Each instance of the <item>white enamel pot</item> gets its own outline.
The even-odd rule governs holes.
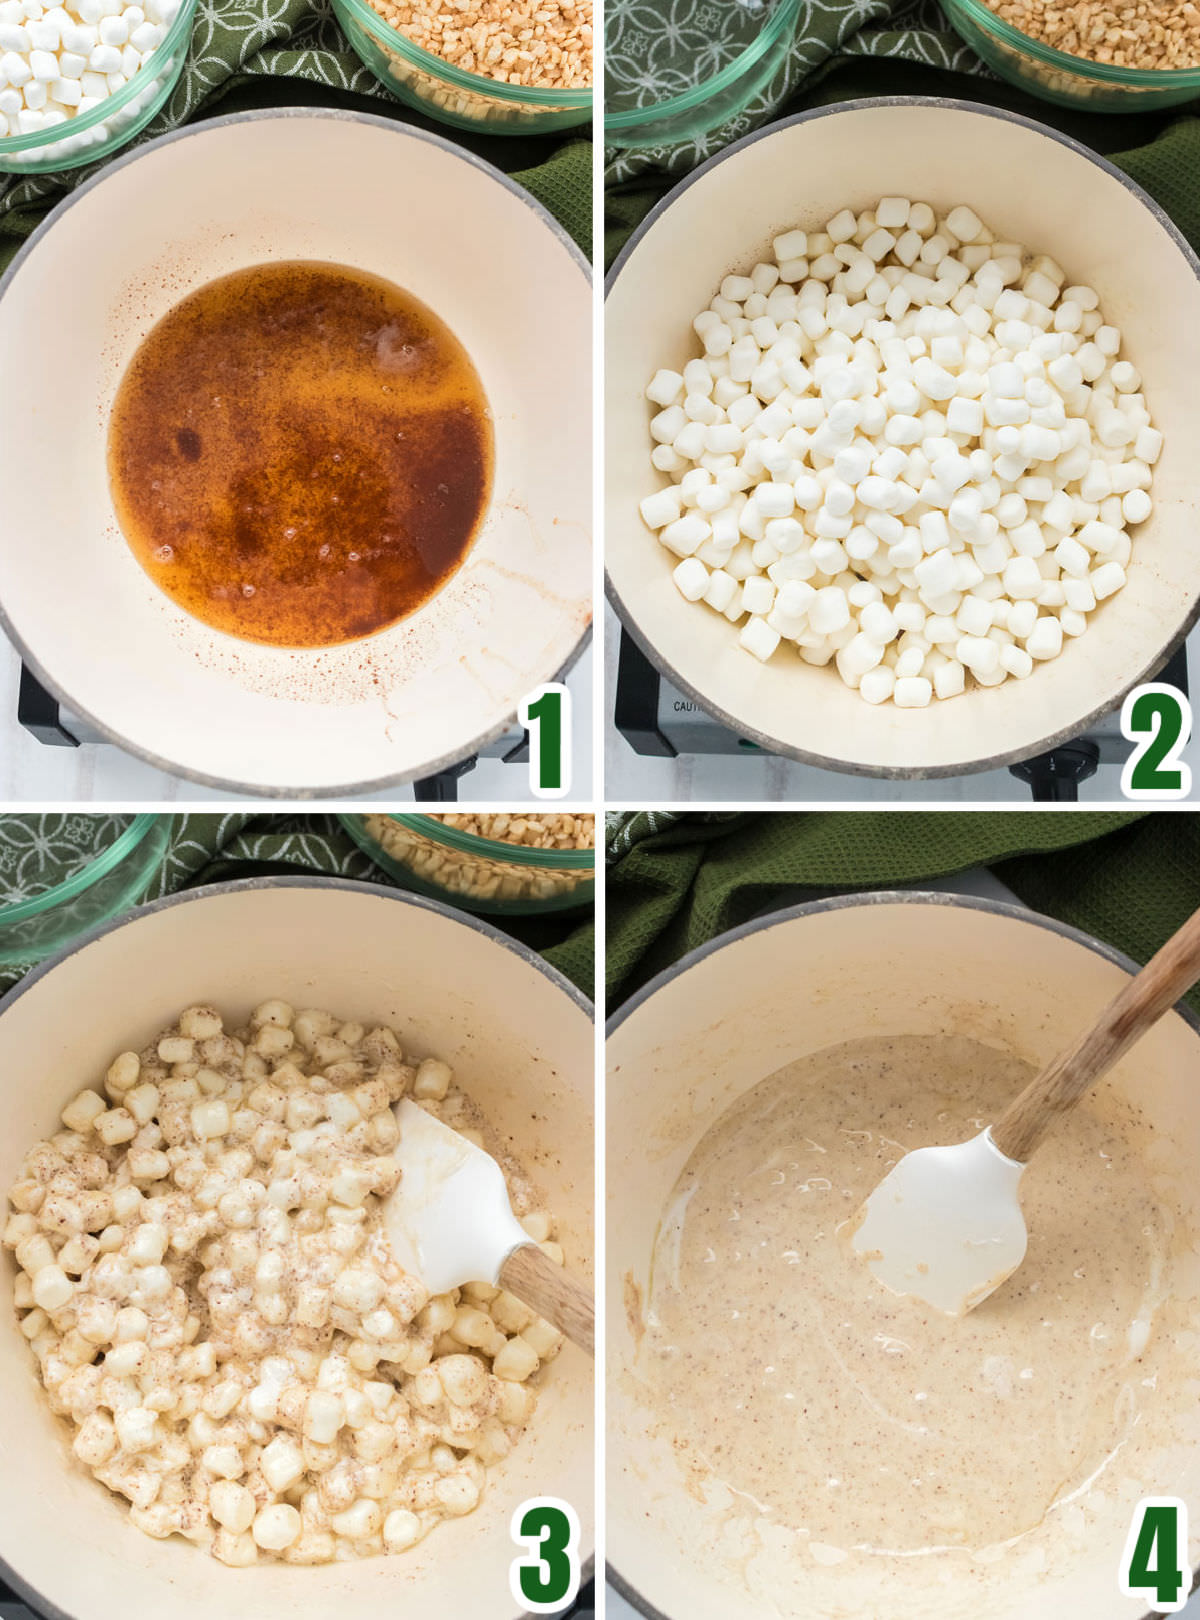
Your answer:
[[[367,885],[304,877],[219,884],[159,902],[79,942],[37,969],[0,1004],[0,1082],[6,1123],[0,1144],[0,1184],[10,1186],[27,1146],[54,1131],[60,1109],[82,1085],[96,1082],[117,1050],[140,1047],[188,1003],[210,1001],[235,1020],[268,995],[394,1026],[407,1053],[444,1057],[533,1174],[560,1220],[572,1269],[590,1275],[593,1201],[593,1035],[589,1004],[538,957],[487,925],[429,900]],[[0,1574],[51,1620],[124,1620],[131,1614],[198,1620],[326,1619],[403,1610],[409,1620],[505,1620],[518,1610],[508,1584],[511,1514],[529,1496],[556,1495],[573,1503],[583,1524],[585,1558],[591,1555],[593,1380],[588,1358],[568,1345],[548,1371],[534,1418],[507,1460],[491,1471],[479,1509],[461,1520],[447,1520],[408,1554],[309,1568],[273,1564],[230,1570],[180,1538],[154,1541],[129,1524],[122,1505],[72,1459],[67,1428],[51,1415],[12,1308],[13,1261],[6,1255],[0,1273],[0,1376],[6,1407],[0,1431]]]
[[[1197,496],[1193,448],[1200,430],[1200,262],[1161,209],[1113,164],[1055,130],[998,108],[924,98],[863,101],[803,113],[745,138],[697,169],[655,209],[631,239],[611,273],[606,308],[606,563],[610,598],[635,640],[676,686],[741,736],[769,750],[833,770],[893,778],[934,777],[984,770],[1036,754],[1072,737],[1119,706],[1126,691],[1160,670],[1200,613],[1200,548],[1195,543]],[[647,383],[658,366],[678,369],[698,351],[690,320],[710,301],[725,276],[771,258],[771,238],[791,225],[813,230],[845,206],[861,211],[885,195],[902,195],[943,209],[968,202],[998,235],[1054,257],[1074,281],[1093,284],[1143,378],[1145,398],[1166,443],[1154,477],[1154,513],[1136,532],[1127,586],[1091,617],[1088,631],[1028,677],[914,710],[865,703],[830,667],[814,668],[784,647],[765,665],[739,647],[736,631],[721,615],[683,600],[670,577],[677,560],[642,523],[637,504],[667,479],[651,467]]]
[[[529,691],[568,668],[587,641],[591,615],[591,289],[587,261],[530,194],[450,141],[389,118],[319,109],[283,109],[203,121],[135,149],[65,198],[21,251],[0,286],[0,521],[0,623],[45,688],[102,735],[150,763],[200,782],[260,796],[349,796],[435,772],[500,735]],[[493,414],[495,459],[491,501],[464,563],[417,613],[375,635],[337,647],[302,651],[261,646],[214,631],[177,607],[142,570],[117,527],[104,459],[111,403],[128,361],[154,322],[197,286],[250,264],[291,259],[324,260],[375,273],[415,294],[449,325],[476,365]]]
[[[1081,1528],[1055,1517],[1027,1559],[994,1564],[965,1557],[923,1574],[924,1559],[895,1560],[883,1576],[878,1560],[859,1558],[831,1569],[775,1552],[769,1529],[703,1500],[676,1464],[667,1423],[651,1408],[640,1379],[639,1330],[658,1225],[672,1188],[700,1138],[739,1096],[788,1062],[846,1040],[886,1035],[954,1033],[1003,1047],[1038,1067],[1079,1032],[1135,970],[1135,964],[1084,934],[1014,905],[928,893],[879,893],[826,901],[783,911],[719,937],[655,979],[610,1019],[607,1046],[607,1555],[614,1584],[650,1620],[837,1620],[866,1615],[902,1620],[1136,1620],[1147,1604],[1119,1595],[1116,1571],[1132,1514],[1129,1490],[1179,1496],[1200,1511],[1200,1424],[1194,1375],[1161,1417],[1153,1439],[1137,1428],[1106,1477],[1106,1506],[1080,1515]],[[1177,1009],[1164,1018],[1104,1081],[1139,1098],[1145,1148],[1180,1222],[1200,1232],[1200,1021]],[[1194,1338],[1200,1324],[1200,1261],[1188,1272]],[[996,1478],[1003,1478],[1003,1445],[998,1434]],[[1191,1564],[1200,1563],[1200,1543],[1193,1533]]]

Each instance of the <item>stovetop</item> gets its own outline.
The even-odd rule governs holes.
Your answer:
[[[672,685],[654,666],[622,626],[619,639],[614,716],[617,727],[636,754],[669,758],[683,755],[766,756],[767,751],[728,728]],[[1112,712],[1079,737],[1041,755],[1009,767],[1011,775],[1026,783],[1034,801],[1073,801],[1079,798],[1079,786],[1093,775],[1100,764],[1123,764],[1132,746],[1120,733],[1118,712]],[[1187,650],[1182,646],[1156,679],[1188,694]],[[847,786],[847,797],[854,797],[853,786]]]

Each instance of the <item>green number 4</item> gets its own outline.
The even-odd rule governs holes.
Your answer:
[[[515,1559],[510,1566],[510,1590],[515,1601],[528,1613],[541,1614],[561,1610],[575,1600],[580,1584],[579,1548],[580,1528],[578,1518],[570,1504],[558,1498],[540,1497],[526,1501],[516,1511],[511,1522],[511,1535],[516,1544],[527,1549],[526,1556]]]
[[[1122,735],[1135,745],[1122,771],[1121,786],[1124,795],[1131,800],[1175,800],[1190,797],[1192,781],[1191,768],[1178,756],[1191,737],[1192,717],[1188,699],[1171,685],[1148,683],[1136,687],[1123,702],[1120,721]]]
[[[1154,1613],[1172,1613],[1183,1609],[1188,1600],[1190,1581],[1187,1566],[1187,1506],[1180,1498],[1148,1497],[1137,1504],[1125,1548],[1119,1578],[1120,1591],[1125,1595],[1148,1600]]]
[[[530,790],[538,798],[561,798],[569,792],[571,769],[571,693],[561,683],[549,683],[538,688],[526,697],[519,709],[519,721],[529,732],[530,748]]]

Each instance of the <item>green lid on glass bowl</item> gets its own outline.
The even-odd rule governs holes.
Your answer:
[[[127,910],[144,896],[165,854],[170,834],[171,816],[151,814],[95,814],[75,813],[0,815],[0,970],[33,965],[81,934]]]
[[[694,140],[739,114],[758,95],[784,62],[794,37],[802,0],[607,0],[605,11],[605,140],[619,148],[650,147]]]

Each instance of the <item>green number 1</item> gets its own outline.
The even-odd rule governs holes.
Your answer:
[[[533,1498],[519,1506],[512,1519],[511,1532],[514,1541],[528,1549],[527,1556],[515,1559],[510,1567],[510,1589],[516,1602],[531,1612],[540,1613],[558,1610],[572,1602],[578,1593],[580,1578],[578,1551],[580,1529],[577,1516],[569,1504],[558,1498]]]
[[[530,738],[530,789],[536,797],[563,797],[570,788],[570,764],[571,704],[570,694],[564,685],[555,683],[542,686],[526,698],[519,710],[520,723],[528,730]]]
[[[1187,1540],[1187,1507],[1181,1500],[1170,1498],[1145,1498],[1138,1504],[1127,1541],[1120,1576],[1120,1589],[1125,1595],[1144,1598],[1152,1593],[1151,1607],[1157,1613],[1172,1613],[1182,1609],[1187,1601],[1188,1584],[1185,1575]]]

